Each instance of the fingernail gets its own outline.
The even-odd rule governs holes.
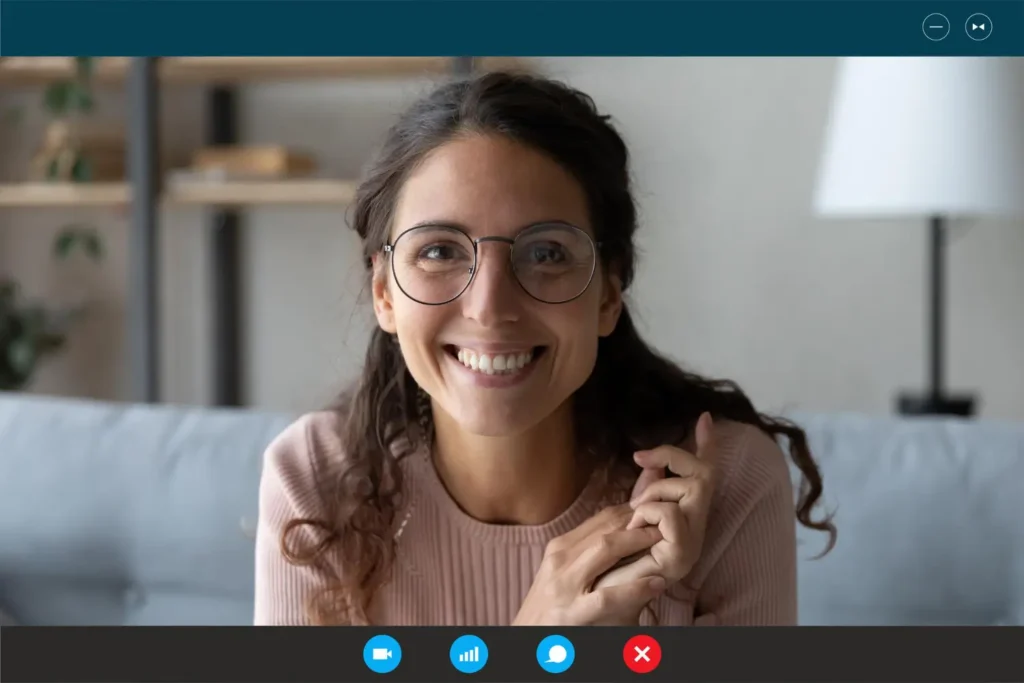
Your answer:
[[[665,589],[666,583],[664,577],[654,577],[649,580],[648,585],[652,592],[659,593]]]
[[[709,436],[713,425],[713,420],[711,414],[708,412],[704,412],[700,416],[696,425],[696,430],[698,433],[699,438],[703,439]]]
[[[634,498],[629,501],[629,504],[630,508],[635,509],[639,504],[639,500]]]

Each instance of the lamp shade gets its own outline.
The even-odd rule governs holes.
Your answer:
[[[943,215],[948,216],[1013,215],[1024,213],[1024,60],[984,58],[849,58],[840,60],[815,197],[815,209],[821,215],[890,217]]]

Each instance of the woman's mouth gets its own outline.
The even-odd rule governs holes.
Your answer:
[[[487,375],[515,375],[521,372],[542,355],[547,348],[543,346],[529,347],[510,352],[497,353],[481,352],[470,348],[447,345],[444,348],[447,353],[472,371]]]

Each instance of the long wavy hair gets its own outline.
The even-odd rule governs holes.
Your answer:
[[[404,181],[429,152],[459,136],[471,134],[500,135],[546,154],[572,174],[584,189],[604,271],[617,273],[626,292],[635,275],[637,212],[631,188],[628,150],[622,138],[587,95],[558,82],[522,73],[493,72],[441,85],[408,109],[392,128],[357,192],[350,225],[361,237],[368,279],[372,277],[372,264],[388,240],[394,208]],[[282,533],[282,552],[292,564],[315,566],[332,578],[308,607],[313,624],[366,624],[370,600],[389,576],[395,557],[395,529],[403,488],[399,459],[428,444],[432,436],[429,413],[422,404],[422,392],[406,367],[401,351],[390,335],[377,328],[371,336],[361,377],[339,402],[344,456],[322,482],[327,518],[291,520]],[[643,341],[626,305],[612,334],[600,340],[594,371],[572,399],[577,439],[587,452],[600,454],[609,463],[631,461],[632,452],[668,443],[681,443],[690,435],[701,412],[709,411],[716,420],[732,420],[752,425],[788,445],[789,455],[803,476],[794,513],[800,524],[830,534],[826,552],[834,545],[836,532],[830,517],[812,518],[812,510],[823,494],[822,477],[810,453],[805,433],[790,421],[761,415],[734,381],[700,378],[660,354]]]

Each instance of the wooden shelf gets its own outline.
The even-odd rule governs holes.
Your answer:
[[[199,182],[184,184],[168,189],[164,198],[167,203],[177,205],[252,206],[269,205],[347,205],[355,198],[356,182],[317,179],[312,180],[250,181],[214,182],[205,183]]]
[[[160,80],[169,83],[193,84],[251,82],[281,80],[316,80],[369,77],[405,77],[421,75],[439,75],[451,72],[452,57],[274,57],[166,57],[159,60]],[[19,84],[28,85],[41,84],[72,76],[74,72],[74,59],[69,57],[0,57],[0,84],[9,85]],[[122,57],[97,58],[94,68],[94,77],[99,83],[118,84],[124,81],[131,59]],[[481,58],[477,67],[484,71],[508,68],[523,69],[523,61],[512,58]]]
[[[127,183],[97,183],[93,184],[73,183],[20,183],[0,185],[0,207],[20,207],[29,208],[94,207],[126,205],[130,197],[130,191]]]
[[[167,190],[162,198],[164,204],[170,206],[264,206],[273,205],[312,206],[343,206],[351,203],[355,195],[356,183],[338,180],[304,180],[218,182],[182,184]],[[69,208],[126,206],[130,203],[131,191],[127,183],[98,183],[94,184],[74,183],[24,183],[20,184],[0,184],[0,207],[15,208]]]

